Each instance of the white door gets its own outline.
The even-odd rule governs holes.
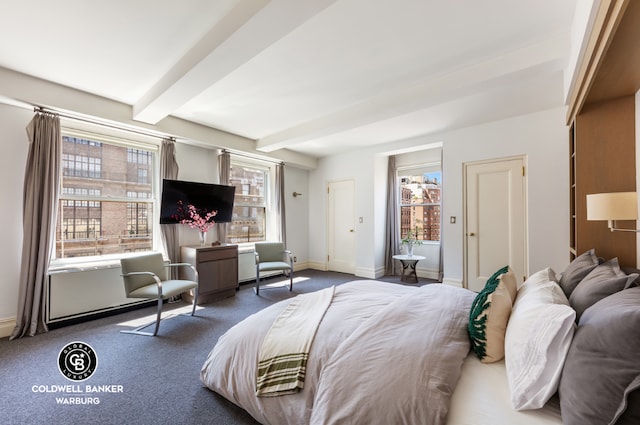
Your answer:
[[[355,274],[355,263],[354,190],[354,184],[353,180],[329,182],[328,189],[328,270],[341,272],[351,274]]]
[[[465,229],[466,265],[465,276],[468,289],[481,291],[489,277],[500,268],[506,265],[510,266],[519,280],[526,276],[527,260],[525,178],[524,158],[520,157],[477,163],[465,164]]]

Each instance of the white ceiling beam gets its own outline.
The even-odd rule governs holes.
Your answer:
[[[232,72],[336,1],[337,0],[315,0],[311,1],[289,0],[240,0],[236,6],[198,43],[159,81],[133,106],[133,118],[138,121],[155,124]]]
[[[256,149],[263,152],[270,152],[359,127],[376,122],[400,116],[473,94],[499,85],[503,82],[529,73],[556,71],[563,68],[566,62],[564,45],[566,38],[565,33],[538,43],[483,62],[451,71],[439,76],[430,75],[400,88],[394,88],[335,112],[284,130],[262,138],[256,142]]]

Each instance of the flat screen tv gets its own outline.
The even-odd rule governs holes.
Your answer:
[[[164,179],[162,185],[160,216],[160,223],[164,224],[179,223],[180,219],[177,215],[179,214],[179,201],[182,201],[183,208],[187,208],[189,204],[193,204],[197,210],[209,212],[218,211],[213,220],[217,223],[231,222],[233,210],[235,187],[231,186],[216,184]]]

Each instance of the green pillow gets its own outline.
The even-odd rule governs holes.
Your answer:
[[[517,286],[514,272],[506,265],[493,274],[487,281],[483,290],[478,293],[471,307],[468,327],[472,348],[482,363],[489,363],[501,360],[504,356],[504,339],[508,322],[517,292]]]

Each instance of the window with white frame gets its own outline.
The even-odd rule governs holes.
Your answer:
[[[153,182],[156,146],[140,146],[140,142],[84,134],[70,130],[63,130],[62,141],[62,182],[56,227],[55,259],[59,259],[117,254],[138,251],[151,251],[153,247],[153,227],[155,192]]]
[[[399,168],[397,172],[400,198],[400,237],[405,238],[410,230],[415,238],[422,241],[440,241],[442,175],[439,164],[415,167]]]
[[[270,171],[268,167],[245,163],[232,160],[229,180],[229,184],[236,187],[235,192],[233,216],[227,232],[227,243],[243,243],[263,241],[267,240],[267,218],[268,192]]]

